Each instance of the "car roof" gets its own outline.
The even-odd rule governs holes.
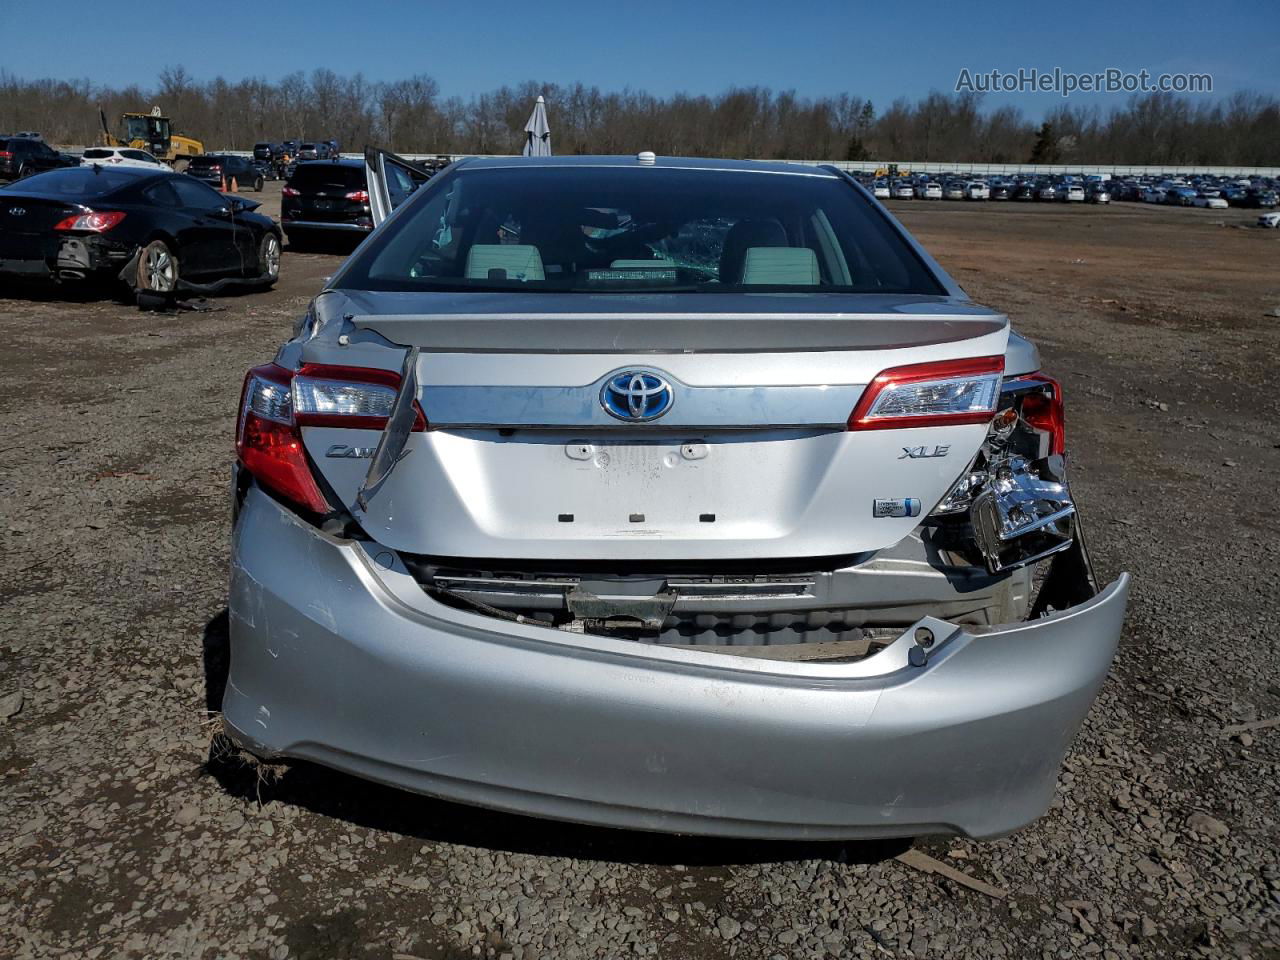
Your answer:
[[[642,162],[633,154],[623,155],[584,155],[537,157],[480,157],[467,159],[454,166],[463,166],[467,169],[542,168],[560,168],[569,167],[584,168],[623,167],[766,173],[839,178],[835,172],[813,165],[772,161],[740,160],[694,157],[656,156],[653,163]]]
[[[365,160],[361,158],[336,158],[334,159],[303,161],[297,164],[298,168],[311,167],[331,167],[335,166],[350,167],[355,167],[363,170],[365,166]]]
[[[182,176],[171,170],[151,169],[143,167],[113,166],[106,166],[99,164],[92,164],[105,169],[109,169],[113,175],[123,175],[136,178],[140,178],[160,176]],[[71,171],[87,169],[84,167],[67,167],[58,169]],[[59,172],[57,169],[49,172]]]

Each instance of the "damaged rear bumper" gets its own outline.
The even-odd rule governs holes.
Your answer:
[[[916,645],[914,627],[875,655],[853,663],[786,662],[740,658],[505,622],[431,600],[394,553],[370,544],[328,537],[250,487],[235,528],[230,603],[231,671],[223,708],[231,737],[258,756],[303,758],[398,787],[491,808],[609,826],[724,836],[818,839],[956,833],[979,837],[1007,833],[1039,817],[1049,805],[1061,759],[1106,675],[1120,632],[1128,591],[1124,576],[1090,600],[1047,618],[995,628],[961,627],[928,616],[919,622],[937,638],[927,651]]]

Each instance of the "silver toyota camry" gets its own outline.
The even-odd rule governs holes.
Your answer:
[[[1096,584],[1068,479],[1062,390],[1004,316],[973,302],[862,186],[835,168],[639,156],[464,160],[435,175],[374,149],[366,157],[375,230],[319,293],[273,361],[247,372],[238,421],[226,725],[239,745],[262,758],[304,759],[426,794],[502,810],[618,827],[750,837],[835,838],[957,833],[981,838],[1018,829],[1047,810],[1063,756],[1105,677],[1122,627],[1128,580]]]

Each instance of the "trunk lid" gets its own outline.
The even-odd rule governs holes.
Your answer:
[[[877,550],[900,541],[950,489],[987,435],[985,423],[851,431],[845,425],[865,387],[879,372],[894,366],[1004,354],[1009,336],[1005,318],[968,303],[937,297],[734,295],[599,296],[565,295],[342,293],[325,299],[326,313],[349,314],[357,332],[347,348],[319,336],[304,346],[303,361],[400,368],[405,346],[419,346],[418,398],[432,429],[412,435],[394,472],[370,499],[362,523],[379,542],[399,550],[438,557],[619,562],[840,556]],[[345,504],[355,502],[378,431],[308,426],[302,435],[313,462]],[[636,375],[663,381],[670,389],[669,407],[653,420],[630,422],[626,389]],[[901,516],[877,516],[877,500],[908,505]]]
[[[87,208],[63,201],[20,195],[0,199],[0,261],[47,260],[55,255],[58,247],[58,235],[53,229],[56,224],[70,215]]]

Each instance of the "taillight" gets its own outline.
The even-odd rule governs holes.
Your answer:
[[[0,151],[0,160],[7,160],[12,159],[13,155],[11,151]]]
[[[289,186],[282,187],[282,196],[299,196],[301,192],[297,189]]]
[[[1065,414],[1062,387],[1055,379],[1037,373],[1029,375],[1011,378],[1004,383],[1003,390],[1006,396],[1013,399],[1020,417],[1028,426],[1048,436],[1049,441],[1047,455],[1065,454]]]
[[[241,464],[264,486],[290,502],[316,514],[326,514],[332,509],[318,487],[306,455],[300,428],[307,426],[340,427],[383,430],[400,384],[399,374],[383,370],[346,366],[305,364],[297,374],[272,363],[250,369],[244,381],[236,439],[237,456]],[[416,402],[414,431],[424,430],[428,424]]]
[[[986,423],[996,410],[1004,364],[1004,356],[988,356],[901,366],[887,369],[878,374],[867,387],[849,418],[847,426],[851,430],[899,428]]]
[[[236,439],[237,458],[244,467],[264,486],[291,502],[313,513],[324,514],[330,512],[330,507],[318,487],[308,464],[301,436],[292,416],[291,373],[273,363],[251,369],[244,382]]]
[[[300,426],[328,426],[384,430],[400,385],[398,373],[380,369],[333,365],[307,364],[293,377],[292,391],[295,422]],[[426,418],[415,402],[416,414],[413,431],[426,430]]]
[[[365,190],[357,190],[346,193],[346,199],[361,203],[369,203],[369,193]]]
[[[57,223],[54,227],[54,231],[86,231],[100,233],[107,231],[113,228],[125,218],[126,214],[118,211],[108,212],[87,211],[83,213],[70,215]]]

